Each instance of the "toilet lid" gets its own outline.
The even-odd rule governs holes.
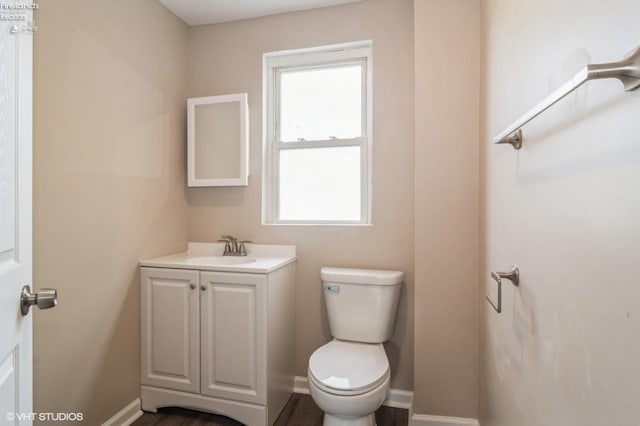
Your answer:
[[[347,391],[358,391],[365,392],[380,385],[386,378],[389,370],[389,364],[382,344],[371,344],[334,340],[316,350],[311,356],[309,362],[309,371],[317,382],[327,388],[342,392]]]

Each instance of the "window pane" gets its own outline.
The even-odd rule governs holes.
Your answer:
[[[280,149],[279,200],[279,220],[338,221],[359,221],[361,216],[360,146],[298,149]]]
[[[362,80],[362,65],[358,64],[353,65],[341,65],[325,68],[285,71],[281,72],[280,89],[280,141],[296,141],[300,138],[307,140],[326,140],[331,137],[344,138],[350,138],[362,136]]]

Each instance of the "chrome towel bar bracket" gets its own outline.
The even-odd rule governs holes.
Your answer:
[[[512,266],[509,271],[505,272],[491,272],[491,278],[496,282],[497,286],[497,300],[495,303],[488,294],[485,296],[494,309],[499,313],[501,313],[502,286],[502,279],[506,279],[512,282],[515,286],[519,286],[519,268],[516,266]]]
[[[526,124],[572,92],[589,80],[615,78],[622,81],[625,91],[631,91],[640,88],[640,46],[627,55],[623,60],[617,62],[587,65],[572,78],[544,99],[528,112],[518,119],[510,126],[493,139],[493,144],[510,144],[513,148],[517,150],[521,148],[523,139],[521,128]]]

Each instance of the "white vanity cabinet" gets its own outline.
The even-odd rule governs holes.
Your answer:
[[[141,322],[142,384],[195,393],[200,391],[199,354],[200,349],[199,278],[199,271],[150,268],[141,268]]]
[[[267,329],[267,275],[261,275],[209,272],[201,272],[200,322],[201,338],[201,369],[200,374],[202,395],[238,400],[262,405],[266,404],[266,391]]]
[[[272,425],[293,391],[294,373],[294,285],[295,263],[288,263],[274,270],[256,269],[265,273],[246,273],[251,267],[239,267],[240,272],[229,271],[233,267],[225,267],[226,271],[149,266],[142,262],[141,273],[141,371],[141,398],[143,410],[155,412],[159,407],[177,406],[221,414],[230,417],[250,426]],[[190,268],[199,267],[189,263]]]

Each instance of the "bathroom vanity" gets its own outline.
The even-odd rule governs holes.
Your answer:
[[[249,425],[272,425],[293,391],[294,382],[295,302],[295,246],[247,245],[247,257],[222,256],[225,244],[209,243],[189,243],[187,252],[140,262],[141,268],[141,399],[142,410],[156,412],[158,407],[177,406],[221,414]]]

